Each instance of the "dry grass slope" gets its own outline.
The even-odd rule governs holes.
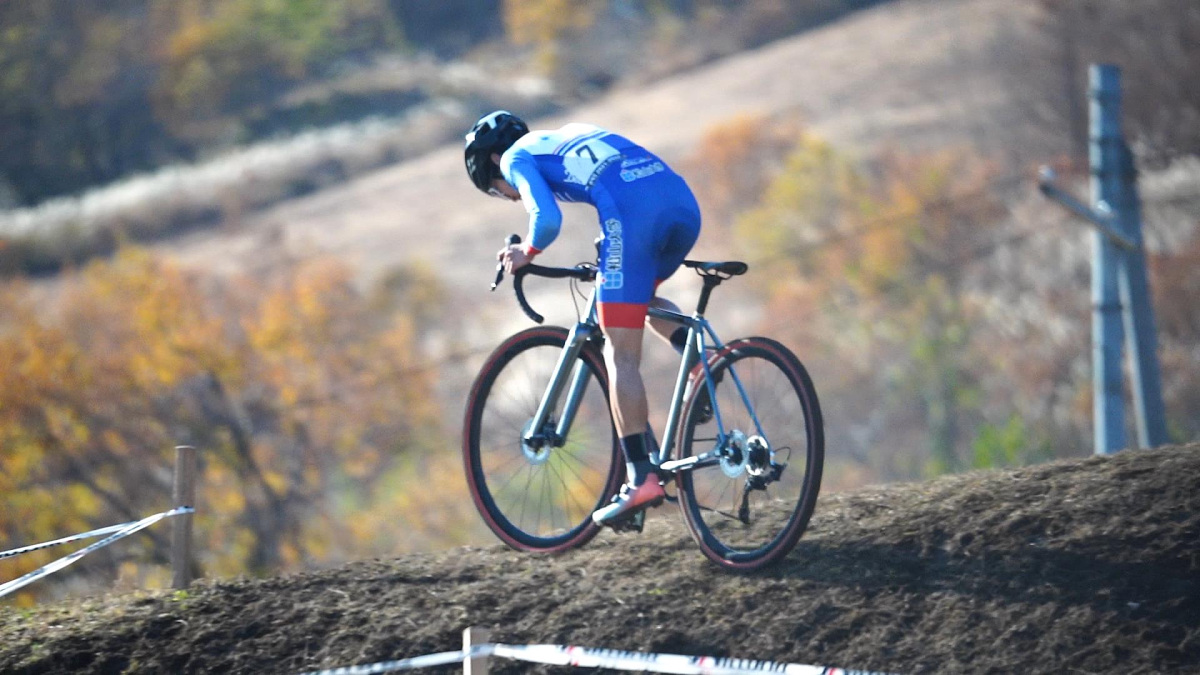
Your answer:
[[[0,612],[0,672],[11,673],[287,673],[457,649],[464,626],[490,626],[497,641],[568,643],[600,647],[733,656],[915,673],[1054,672],[1126,673],[1200,672],[1200,498],[1194,487],[1200,471],[1200,443],[998,472],[972,474],[828,497],[819,504],[811,529],[784,565],[768,573],[750,577],[722,574],[700,557],[674,514],[655,518],[641,537],[605,535],[584,550],[554,558],[520,555],[496,546],[357,563],[336,570],[270,579],[204,582],[187,592],[116,596],[22,613]],[[530,672],[526,664],[501,663],[496,673]]]
[[[1005,65],[996,59],[996,49],[1034,37],[1032,3],[1003,0],[906,0],[864,10],[832,24],[650,84],[617,89],[598,100],[556,118],[531,120],[536,126],[550,128],[575,119],[599,124],[639,141],[678,167],[695,149],[705,130],[742,113],[798,117],[838,146],[861,152],[898,145],[910,150],[970,146],[985,155],[1003,157],[1017,165],[1070,148],[1067,140],[1034,125],[1012,123],[1019,105],[1005,85]],[[271,262],[262,252],[284,246],[301,253],[330,253],[346,257],[369,278],[397,264],[419,260],[441,265],[448,287],[465,293],[469,305],[480,305],[482,283],[499,242],[511,231],[523,231],[526,219],[519,208],[477,195],[464,177],[460,145],[456,143],[426,155],[278,205],[248,217],[239,226],[196,234],[162,245],[187,263],[220,270],[255,269]],[[567,207],[564,233],[546,255],[569,264],[589,256],[596,229],[593,210]],[[701,246],[721,246],[708,240],[712,232],[701,237]],[[871,44],[871,56],[864,58],[862,45]]]

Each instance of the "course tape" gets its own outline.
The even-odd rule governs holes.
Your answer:
[[[113,533],[138,522],[137,520],[102,528],[43,543],[28,546],[7,551],[0,552],[0,559],[7,558],[55,546],[60,545]]]
[[[366,665],[311,672],[303,675],[368,675],[448,664],[484,656],[494,656],[530,662],[586,668],[605,668],[629,671],[668,673],[680,675],[756,675],[760,673],[782,673],[786,675],[884,675],[866,671],[797,664],[785,664],[745,659],[651,653],[589,648],[576,646],[481,644],[464,651],[446,652],[425,656]]]
[[[490,655],[492,645],[477,645],[466,651],[443,652],[427,655],[360,666],[351,666],[312,672],[304,675],[374,675],[382,673],[423,668],[462,662],[469,658]]]
[[[87,554],[141,530],[168,517],[195,512],[193,507],[179,507],[172,510],[152,515],[139,520],[98,529],[46,543],[29,546],[0,553],[0,559],[74,541],[110,534],[107,538],[101,540],[11,581],[0,584],[0,598],[48,575],[58,571],[72,564]]]

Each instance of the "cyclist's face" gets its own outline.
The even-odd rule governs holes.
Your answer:
[[[518,191],[502,178],[497,178],[492,180],[492,185],[488,190],[488,194],[492,196],[506,199],[512,201],[520,201],[520,195]]]

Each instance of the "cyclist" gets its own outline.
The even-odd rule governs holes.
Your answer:
[[[490,195],[521,202],[530,216],[526,241],[500,250],[496,256],[511,274],[546,249],[559,234],[562,216],[557,201],[587,202],[597,209],[601,231],[598,318],[605,335],[605,358],[609,374],[611,410],[627,465],[628,481],[611,504],[594,512],[593,521],[610,525],[660,502],[666,496],[649,456],[654,443],[649,430],[646,394],[640,371],[643,335],[648,305],[679,311],[672,302],[655,296],[658,285],[673,274],[697,240],[701,224],[700,208],[686,182],[654,154],[625,138],[589,124],[570,123],[557,130],[531,131],[521,119],[502,109],[480,118],[466,136],[465,159],[467,171],[476,188]],[[687,330],[664,321],[650,319],[650,329],[682,350]]]

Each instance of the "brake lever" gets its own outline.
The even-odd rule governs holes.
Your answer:
[[[504,264],[502,259],[497,265],[495,279],[491,285],[490,289],[493,293],[503,280],[504,272]],[[509,235],[506,239],[506,246],[510,246],[521,243],[521,237],[515,233]]]

